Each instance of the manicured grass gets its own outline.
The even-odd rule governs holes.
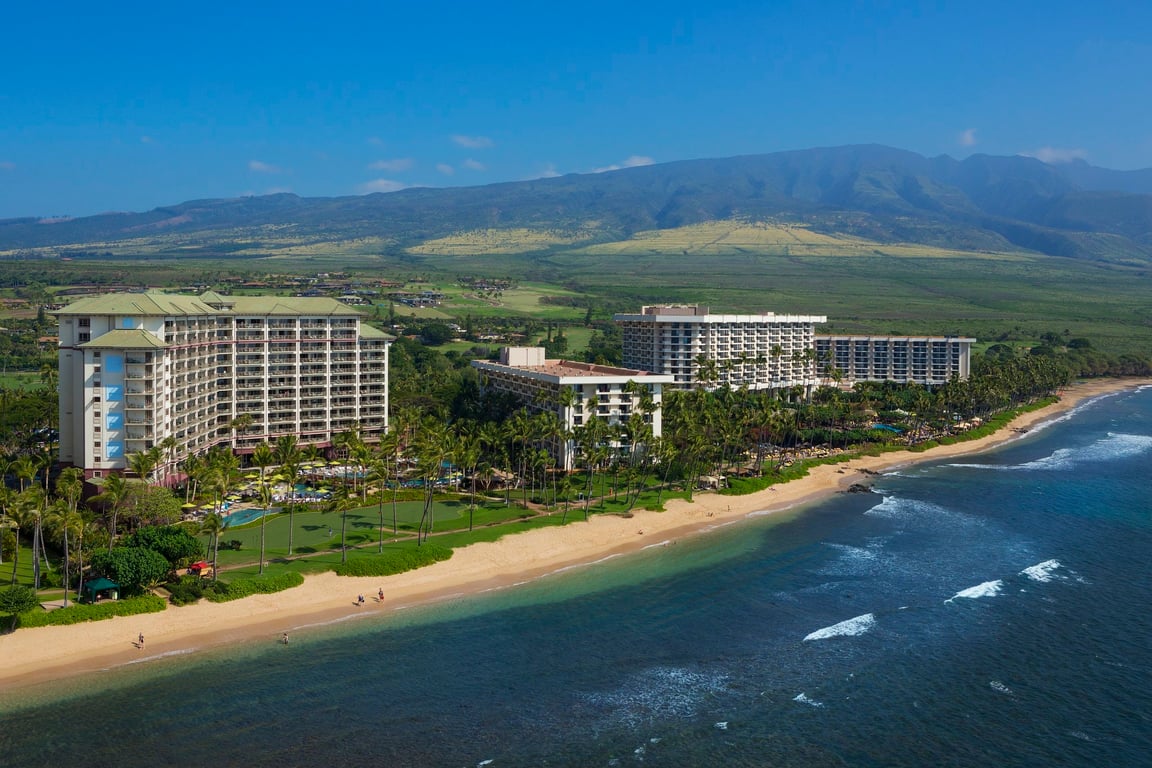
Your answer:
[[[38,372],[8,371],[10,372],[0,373],[0,388],[7,389],[34,389],[42,385],[42,381]]]

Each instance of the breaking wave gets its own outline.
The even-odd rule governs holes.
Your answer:
[[[1003,585],[1002,580],[995,580],[982,583],[956,593],[945,602],[950,603],[958,598],[971,599],[975,599],[995,596],[999,594]]]
[[[804,642],[840,636],[856,636],[864,634],[873,628],[877,622],[873,613],[867,613],[812,632],[803,638]]]

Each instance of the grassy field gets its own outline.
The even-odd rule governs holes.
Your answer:
[[[0,388],[9,389],[33,389],[41,385],[41,379],[38,372],[5,372],[0,374]]]
[[[678,228],[640,232],[623,241],[582,246],[571,252],[591,256],[693,255],[700,256],[749,253],[799,257],[820,256],[852,257],[884,255],[902,258],[973,258],[973,252],[937,248],[916,244],[889,244],[843,235],[832,235],[815,232],[804,225],[731,219],[701,223]],[[1016,257],[1010,254],[989,253],[975,255],[979,258],[1011,259]]]

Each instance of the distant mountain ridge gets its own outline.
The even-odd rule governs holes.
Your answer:
[[[849,234],[883,242],[909,242],[971,250],[1028,250],[1053,256],[1144,263],[1152,260],[1152,170],[1116,171],[1091,166],[1080,160],[1053,166],[1031,157],[974,155],[959,161],[945,155],[933,158],[881,145],[855,145],[723,158],[678,161],[606,172],[459,188],[417,188],[352,197],[304,198],[291,194],[216,200],[196,200],[141,213],[117,213],[64,220],[12,219],[0,221],[0,251],[48,247],[111,246],[127,241],[174,236],[196,237],[203,253],[227,253],[239,239],[249,243],[283,236],[286,231],[311,243],[377,237],[397,250],[462,231],[490,228],[579,229],[599,241],[623,240],[640,231],[671,228],[734,217],[793,219],[818,231]]]

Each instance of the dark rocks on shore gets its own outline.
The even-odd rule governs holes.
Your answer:
[[[869,485],[858,483],[853,483],[844,491],[847,493],[872,493],[873,489],[871,485]]]

